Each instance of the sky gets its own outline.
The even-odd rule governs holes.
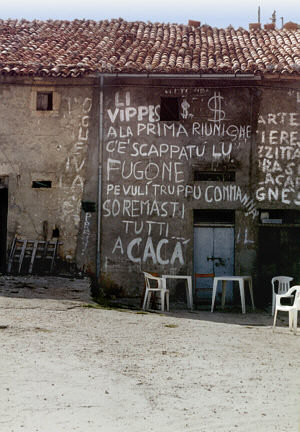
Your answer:
[[[51,0],[45,3],[38,0],[14,0],[1,3],[0,18],[4,19],[13,18],[24,18],[28,20],[38,19],[42,20],[53,19],[71,20],[76,19],[92,19],[96,21],[105,19],[120,18],[129,21],[144,21],[187,24],[189,20],[199,21],[203,24],[208,24],[213,27],[226,27],[230,25],[236,28],[241,27],[248,28],[248,23],[258,22],[258,6],[260,6],[262,24],[270,23],[273,11],[276,10],[277,21],[276,26],[281,29],[281,16],[285,22],[291,21],[300,23],[300,0],[176,0],[152,0],[148,1],[142,0],[86,0],[78,2],[73,0]]]

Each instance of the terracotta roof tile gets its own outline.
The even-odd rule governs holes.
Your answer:
[[[168,73],[272,73],[300,74],[300,29],[267,30],[253,29],[249,31],[241,28],[236,30],[232,27],[217,29],[206,25],[197,27],[174,24],[127,22],[119,19],[117,20],[95,22],[90,20],[52,21],[0,20],[0,73],[4,75],[22,75],[75,77],[97,73],[112,73],[116,72],[133,73],[137,72]]]

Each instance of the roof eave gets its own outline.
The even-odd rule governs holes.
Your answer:
[[[226,79],[247,80],[260,80],[262,79],[260,75],[250,74],[207,74],[203,73],[185,74],[172,74],[150,73],[125,73],[119,72],[117,73],[99,73],[88,75],[93,77],[116,78],[140,78],[163,79],[188,79],[193,80],[198,79],[213,80]]]
[[[300,80],[300,74],[298,73],[288,73],[290,74],[284,73],[268,73],[264,74],[264,79],[273,80]]]

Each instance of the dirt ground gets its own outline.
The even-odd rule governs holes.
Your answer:
[[[275,333],[271,330],[272,317],[264,312],[247,312],[247,314],[223,312],[172,310],[168,313],[143,313],[139,311],[109,310],[94,307],[89,295],[89,281],[84,279],[22,277],[16,278],[1,276],[0,281],[0,331],[1,345],[0,368],[0,432],[7,432],[149,432],[255,432],[298,432],[300,407],[300,328],[296,337],[288,332],[286,316],[282,315]]]

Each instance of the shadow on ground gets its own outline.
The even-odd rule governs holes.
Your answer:
[[[2,275],[0,278],[0,296],[6,297],[30,299],[43,299],[76,301],[89,304],[98,307],[93,301],[91,294],[91,286],[89,278],[85,277],[81,278],[50,276],[14,276]],[[267,326],[272,326],[273,322],[273,318],[271,314],[271,308],[265,309],[256,309],[253,311],[248,305],[246,314],[241,314],[241,308],[237,306],[232,307],[228,306],[223,310],[218,305],[212,314],[209,305],[197,307],[195,310],[191,311],[186,308],[186,303],[171,303],[169,312],[163,312],[164,315],[180,319],[198,320],[252,327]],[[102,306],[114,309],[121,309],[131,311],[141,312],[140,305],[140,298],[134,299],[119,299],[108,301]],[[288,318],[287,314],[280,314],[277,319],[277,326],[287,327],[288,323]],[[161,310],[152,310],[145,313],[151,313],[162,314]]]
[[[88,302],[92,301],[90,290],[90,280],[87,278],[76,278],[52,276],[12,276],[2,275],[0,278],[0,296],[7,297],[24,298],[31,299],[35,298],[40,299],[65,300]]]
[[[162,313],[160,310],[150,310],[145,313],[152,313],[161,314],[180,319],[198,320],[229,324],[254,327],[265,326],[273,326],[273,317],[271,314],[271,306],[264,309],[257,307],[254,311],[248,304],[246,310],[246,314],[242,314],[240,306],[227,306],[222,310],[220,305],[217,305],[213,313],[210,310],[210,305],[198,306],[192,311],[187,309],[186,303],[171,303],[169,312],[166,311]],[[118,299],[109,302],[109,306],[124,309],[140,311],[140,299]],[[288,327],[288,315],[285,313],[279,313],[277,319],[277,326]]]

